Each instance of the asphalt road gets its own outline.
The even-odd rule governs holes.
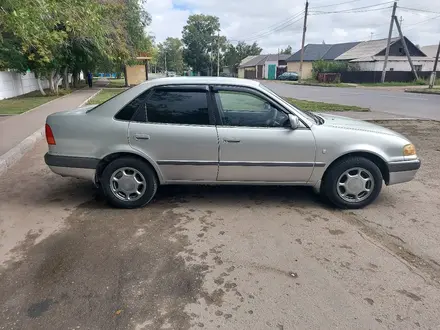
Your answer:
[[[406,93],[398,91],[375,90],[363,88],[341,88],[325,87],[303,86],[274,82],[264,82],[264,84],[278,94],[285,97],[290,97],[307,100],[349,105],[353,105],[370,108],[372,111],[390,113],[406,117],[417,118],[440,120],[440,95],[433,95]]]
[[[427,121],[417,122],[387,122],[387,125],[409,136],[420,150],[423,165],[414,182],[385,188],[376,202],[365,210],[341,211],[327,207],[308,189],[285,187],[161,187],[151,206],[136,210],[119,210],[108,207],[99,197],[90,182],[60,177],[50,172],[42,160],[48,146],[41,142],[1,178],[0,201],[0,329],[132,329],[136,330],[177,329],[276,329],[439,329],[438,307],[440,303],[440,226],[438,220],[440,209],[440,183],[438,176],[440,123]]]

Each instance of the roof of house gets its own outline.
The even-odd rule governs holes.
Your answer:
[[[387,39],[381,39],[379,40],[373,40],[361,42],[336,58],[336,60],[350,60],[363,57],[374,56],[380,52],[387,47]],[[397,41],[401,39],[397,37],[391,39],[391,45]]]
[[[260,62],[264,61],[267,57],[269,55],[256,55],[258,56],[253,56],[250,60],[246,61],[247,62],[242,61],[239,67],[241,68],[246,67],[250,67],[254,66],[259,65]]]
[[[266,61],[284,61],[288,59],[291,55],[289,54],[271,54],[267,57]]]
[[[245,58],[240,62],[240,66],[246,63],[247,62],[248,62],[257,56],[259,55],[250,55],[252,56],[248,56]]]
[[[427,55],[428,57],[435,58],[436,56],[437,51],[439,46],[437,45],[429,45],[431,46],[426,46],[421,48],[421,51]]]
[[[304,61],[314,61],[322,59],[322,58],[330,49],[333,45],[323,44],[309,44],[304,47]],[[288,58],[286,62],[296,62],[301,60],[301,50],[299,50]]]
[[[322,58],[324,60],[335,60],[335,59],[348,51],[359,44],[361,42],[351,42],[347,43],[343,43],[337,44],[332,45],[332,46]]]
[[[365,56],[367,57],[362,57],[351,60],[349,61],[352,62],[370,62],[383,61],[385,60],[385,56]],[[411,56],[412,61],[418,61],[433,62],[434,60],[435,59],[429,57],[415,56]],[[387,60],[391,62],[396,61],[408,61],[407,57],[405,56],[389,56]]]

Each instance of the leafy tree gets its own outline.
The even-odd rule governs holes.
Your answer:
[[[177,38],[168,37],[163,43],[158,45],[158,51],[157,64],[161,71],[174,71],[178,73],[182,73],[184,69],[183,52],[183,45],[181,40]],[[166,62],[166,67],[164,66]]]
[[[262,50],[255,41],[252,45],[247,44],[244,42],[239,42],[236,46],[229,44],[226,51],[224,55],[224,60],[225,64],[230,68],[231,72],[237,73],[240,62],[247,57],[253,55],[257,55],[261,54]]]
[[[279,53],[284,54],[291,55],[292,53],[292,48],[289,44],[288,47],[285,49],[280,51],[282,52]]]
[[[62,76],[67,80],[67,73],[72,72],[75,78],[80,71],[93,70],[99,66],[108,68],[117,66],[121,70],[123,64],[133,60],[138,51],[149,50],[152,46],[152,40],[144,33],[144,29],[152,20],[138,0],[49,0],[30,1],[26,0],[1,0],[0,21],[0,66],[22,72],[30,69],[36,74],[37,78],[45,77],[49,80],[51,92],[58,92],[58,86]],[[40,90],[44,93],[40,83]]]
[[[219,17],[208,15],[198,14],[189,16],[187,23],[183,29],[182,36],[182,41],[184,45],[183,56],[185,63],[189,66],[196,72],[201,72],[205,74],[210,70],[212,57],[213,57],[217,35],[220,29]]]

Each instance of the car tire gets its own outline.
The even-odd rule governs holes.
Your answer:
[[[104,195],[109,204],[115,207],[120,208],[130,209],[142,207],[149,203],[155,195],[158,187],[158,182],[156,174],[149,164],[135,157],[122,157],[114,160],[107,165],[102,173],[99,181]],[[130,200],[126,198],[122,192],[122,183],[125,187],[129,187],[131,192],[132,188],[138,190],[142,193],[140,197],[136,196]],[[121,182],[120,188],[116,180],[118,175],[127,177],[126,182]],[[124,194],[131,196],[140,194],[136,192],[131,194],[130,193]],[[132,186],[137,184],[137,187]],[[121,189],[121,191],[116,190]]]
[[[377,165],[368,159],[361,157],[348,157],[337,161],[329,168],[324,178],[321,192],[327,200],[339,208],[346,209],[360,209],[372,203],[378,196],[382,188],[383,181],[383,177],[381,172]],[[363,191],[358,194],[361,189]]]

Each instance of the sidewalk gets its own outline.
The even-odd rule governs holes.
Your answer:
[[[100,89],[99,86],[98,88],[88,89],[82,89],[74,92],[66,96],[40,106],[34,109],[19,115],[12,116],[0,121],[0,156],[4,154],[17,145],[22,141],[42,127],[43,127],[47,116],[53,113],[61,111],[71,110],[76,108]]]

